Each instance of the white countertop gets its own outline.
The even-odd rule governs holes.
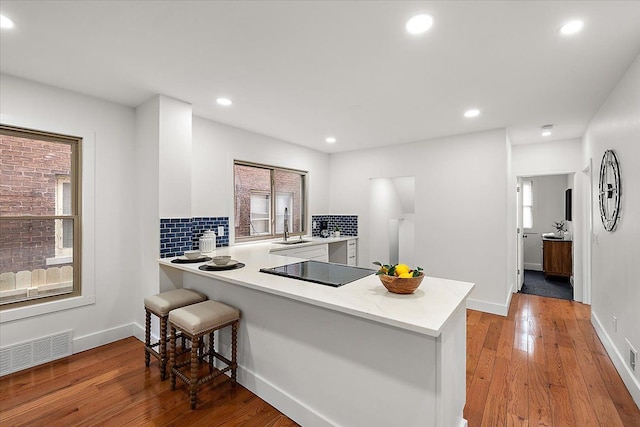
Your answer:
[[[421,285],[414,294],[404,295],[389,293],[376,275],[372,275],[337,288],[259,272],[259,268],[269,268],[301,261],[297,258],[270,254],[273,243],[266,242],[221,248],[216,249],[215,255],[231,255],[233,259],[246,264],[240,269],[214,272],[198,270],[201,263],[183,264],[170,263],[173,258],[164,258],[158,260],[161,265],[250,288],[343,313],[427,335],[437,337],[451,315],[466,299],[475,285],[473,283],[450,280],[426,276]],[[329,243],[331,238],[317,238],[320,243]],[[277,246],[298,247],[305,244]],[[339,240],[347,240],[355,237],[340,237]]]

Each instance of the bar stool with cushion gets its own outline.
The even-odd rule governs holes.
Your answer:
[[[198,386],[212,380],[222,374],[231,371],[231,382],[235,387],[237,375],[237,335],[240,313],[238,309],[216,301],[210,300],[171,311],[169,315],[170,337],[170,370],[171,390],[175,390],[177,376],[189,386],[191,409],[195,409]],[[214,332],[228,326],[232,326],[231,347],[231,361],[214,350]],[[191,342],[190,359],[177,363],[176,338],[178,332],[187,337]],[[199,365],[208,355],[208,374],[199,378]],[[198,356],[198,350],[201,346],[201,340],[208,335],[208,349]],[[219,370],[213,368],[214,358],[223,362],[227,366]]]
[[[154,295],[145,298],[144,302],[146,315],[145,324],[145,365],[149,367],[151,354],[160,361],[161,380],[166,379],[167,352],[168,318],[170,311],[175,309],[208,300],[206,296],[198,292],[187,289],[177,289],[170,291],[164,292]],[[156,315],[160,320],[159,342],[151,343],[151,314]],[[158,350],[154,349],[158,346]]]

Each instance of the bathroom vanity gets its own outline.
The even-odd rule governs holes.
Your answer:
[[[568,278],[572,276],[572,241],[568,240],[548,239],[543,237],[543,268],[545,279],[549,276],[560,277],[564,277]]]

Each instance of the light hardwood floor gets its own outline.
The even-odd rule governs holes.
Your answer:
[[[624,426],[629,427],[640,426],[640,412],[622,381],[595,332],[590,319],[590,306],[570,301],[514,293],[507,318],[468,309],[467,316],[467,400],[464,413],[470,427],[483,426]]]
[[[467,310],[467,403],[464,414],[471,426],[640,426],[640,412],[622,382],[591,326],[589,307],[575,302],[515,294],[507,317]],[[169,390],[169,381],[160,382],[157,362],[153,359],[150,369],[145,369],[142,343],[133,337],[0,378],[0,426],[71,426],[112,425],[117,426],[144,425],[267,426],[297,426],[291,420],[241,386],[232,389],[225,379],[203,386],[198,394],[198,408],[190,411],[188,393],[180,381],[175,392]]]

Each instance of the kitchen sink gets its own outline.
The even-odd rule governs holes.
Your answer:
[[[303,240],[297,239],[295,240],[279,241],[275,242],[276,244],[291,245],[306,243],[312,242],[309,240]]]

